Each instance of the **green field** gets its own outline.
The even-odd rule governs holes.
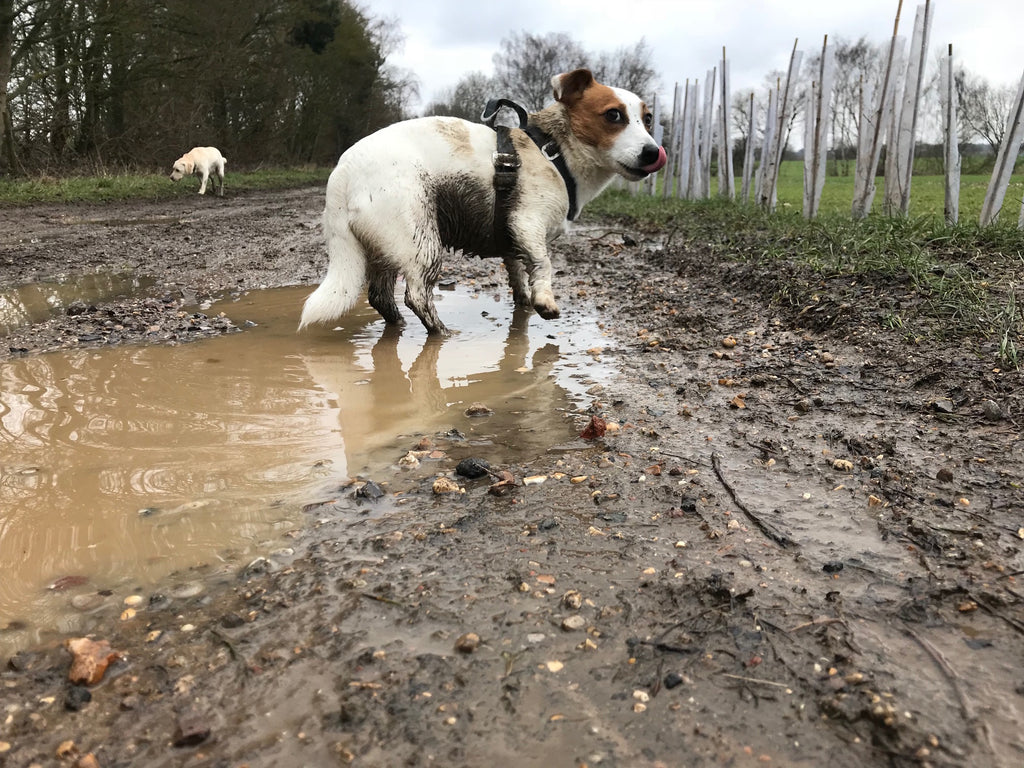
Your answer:
[[[106,202],[118,200],[141,199],[159,200],[196,195],[199,183],[198,178],[188,178],[175,183],[171,181],[168,174],[140,173],[126,173],[95,176],[36,176],[24,178],[0,178],[0,205],[25,205],[60,202]],[[299,168],[277,168],[243,172],[232,172],[229,168],[225,182],[226,194],[263,189],[279,189],[325,183],[332,168],[310,167]]]
[[[913,175],[911,186],[910,217],[929,216],[943,217],[945,194],[945,181],[943,175]],[[989,175],[961,175],[959,208],[961,223],[977,222],[990,180]],[[828,176],[825,181],[820,208],[822,214],[851,214],[854,180],[851,167],[851,176]],[[778,200],[780,206],[801,212],[803,196],[803,161],[786,161],[781,165],[778,189]],[[1024,173],[1012,176],[1006,195],[1000,220],[1006,223],[1016,223],[1024,196]],[[878,176],[872,211],[881,214],[885,179]]]

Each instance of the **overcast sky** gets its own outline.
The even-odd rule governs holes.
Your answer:
[[[646,39],[665,95],[670,95],[674,83],[696,78],[703,81],[707,71],[719,63],[723,44],[728,54],[732,91],[760,88],[768,71],[786,69],[795,38],[806,57],[820,50],[824,35],[852,40],[864,36],[876,44],[890,39],[899,0],[618,0],[386,0],[364,0],[358,4],[374,17],[396,19],[405,39],[400,52],[389,57],[389,63],[414,72],[420,83],[420,109],[473,70],[493,74],[492,57],[508,33],[523,30],[536,34],[565,32],[590,52],[610,52]],[[955,61],[996,85],[1016,85],[1024,74],[1024,0],[931,0],[930,60],[952,42]],[[918,2],[904,0],[899,33],[910,40]]]

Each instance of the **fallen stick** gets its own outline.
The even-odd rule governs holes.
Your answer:
[[[763,520],[746,506],[739,498],[736,492],[724,476],[721,465],[721,454],[713,453],[711,457],[713,467],[718,478],[730,495],[733,501],[747,517],[762,533],[782,547],[795,546],[796,542],[787,534],[778,530],[773,526]]]

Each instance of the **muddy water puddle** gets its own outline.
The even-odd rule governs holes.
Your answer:
[[[17,328],[33,323],[42,322],[55,313],[66,311],[75,303],[87,304],[117,297],[137,294],[151,284],[152,280],[127,274],[95,273],[75,277],[66,281],[40,282],[0,291],[0,337],[7,335]]]
[[[439,295],[438,307],[447,324],[460,331],[448,340],[428,339],[417,322],[394,334],[367,305],[356,309],[339,326],[297,334],[294,329],[308,286],[260,291],[214,306],[240,325],[252,321],[244,332],[176,347],[140,346],[61,352],[0,363],[0,653],[42,640],[49,631],[88,631],[91,616],[110,610],[136,591],[146,595],[156,583],[185,594],[202,589],[201,578],[189,573],[195,567],[231,572],[256,557],[287,546],[286,533],[303,525],[301,507],[354,476],[371,477],[396,463],[420,436],[459,429],[466,449],[502,463],[532,457],[549,446],[572,440],[575,425],[565,416],[583,402],[587,388],[613,375],[609,365],[586,351],[602,344],[602,333],[592,319],[565,319],[553,324],[512,309],[503,292],[490,295],[459,289]],[[491,417],[468,418],[465,409],[479,401],[493,410]]]

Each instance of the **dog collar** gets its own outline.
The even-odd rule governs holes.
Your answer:
[[[569,205],[567,220],[574,221],[579,212],[577,208],[576,182],[565,160],[557,141],[548,134],[536,126],[528,126],[525,131],[538,147],[545,158],[552,162],[564,181],[568,193]]]

